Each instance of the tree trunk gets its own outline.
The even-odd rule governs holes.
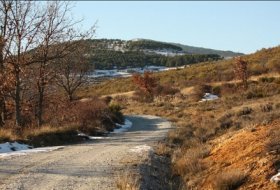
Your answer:
[[[3,126],[5,123],[5,105],[4,107],[5,103],[5,102],[1,96],[0,101],[0,126]]]
[[[15,112],[16,125],[20,127],[22,126],[22,122],[21,109],[21,100],[20,96],[21,90],[20,84],[21,85],[19,74],[20,74],[19,68],[16,68],[15,71],[15,81],[16,79],[15,84],[16,82],[15,91],[15,101],[14,99],[15,103],[16,113]]]
[[[38,104],[37,121],[38,126],[40,127],[43,123],[43,118],[42,120],[43,113],[43,109],[44,93],[44,87],[38,87],[39,91]]]
[[[4,96],[3,91],[3,89],[2,90],[2,91],[0,95],[0,126],[3,126],[5,122],[6,116],[6,109]],[[3,58],[4,60],[3,55],[3,50],[4,46],[2,36],[0,39],[0,73],[2,76],[0,77],[5,77],[3,76],[4,74],[4,67]],[[2,87],[3,88],[3,85]]]
[[[73,94],[69,92],[68,93],[68,99],[71,103],[73,100]]]

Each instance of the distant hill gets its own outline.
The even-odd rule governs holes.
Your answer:
[[[232,57],[244,55],[245,54],[237,52],[229,51],[218,50],[207,48],[190,46],[177,43],[171,43],[158,41],[147,39],[134,39],[130,40],[110,39],[92,39],[94,40],[90,40],[93,45],[94,43],[94,48],[111,50],[120,51],[134,51],[153,52],[159,54],[172,56],[186,54],[216,54],[222,57]],[[166,54],[163,53],[166,52]]]
[[[93,68],[98,69],[122,69],[134,67],[157,66],[175,67],[198,63],[202,62],[213,61],[219,60],[224,58],[237,56],[243,54],[227,51],[223,51],[187,46],[179,44],[170,43],[144,39],[123,40],[119,39],[90,39],[83,41],[88,47],[86,52],[84,53],[86,57],[92,64]]]
[[[216,54],[220,55],[220,56],[225,58],[232,57],[241,56],[245,54],[236,52],[231,51],[227,51],[217,50],[207,48],[197,47],[186,45],[181,44],[177,43],[170,43],[177,46],[181,48],[182,48],[182,50],[190,53],[191,54]]]

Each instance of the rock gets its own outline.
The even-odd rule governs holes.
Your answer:
[[[277,184],[275,185],[280,185],[280,174],[278,170],[278,173],[276,175],[272,176],[270,180],[271,182]]]

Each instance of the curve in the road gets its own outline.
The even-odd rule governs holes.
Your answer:
[[[0,159],[0,189],[3,190],[59,190],[87,190],[103,190],[116,189],[115,181],[116,173],[125,167],[121,161],[125,159],[141,159],[148,152],[132,152],[133,148],[141,146],[147,147],[152,145],[163,138],[171,127],[170,123],[164,119],[155,116],[139,115],[126,116],[133,124],[131,128],[126,132],[118,134],[113,134],[108,138],[101,140],[94,140],[81,144],[68,146],[62,149],[46,153],[41,153],[31,154],[23,156],[6,158]]]

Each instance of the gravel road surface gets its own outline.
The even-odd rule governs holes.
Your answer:
[[[118,134],[111,134],[107,139],[94,140],[86,141],[86,143],[66,146],[64,148],[50,152],[36,153],[21,156],[9,157],[0,159],[0,189],[3,190],[89,190],[104,190],[117,189],[115,181],[117,176],[126,166],[125,161],[133,160],[137,159],[140,160],[146,157],[149,153],[149,147],[155,145],[155,143],[163,138],[171,127],[170,123],[163,119],[155,116],[139,115],[126,116],[133,124],[131,128],[126,132]]]

